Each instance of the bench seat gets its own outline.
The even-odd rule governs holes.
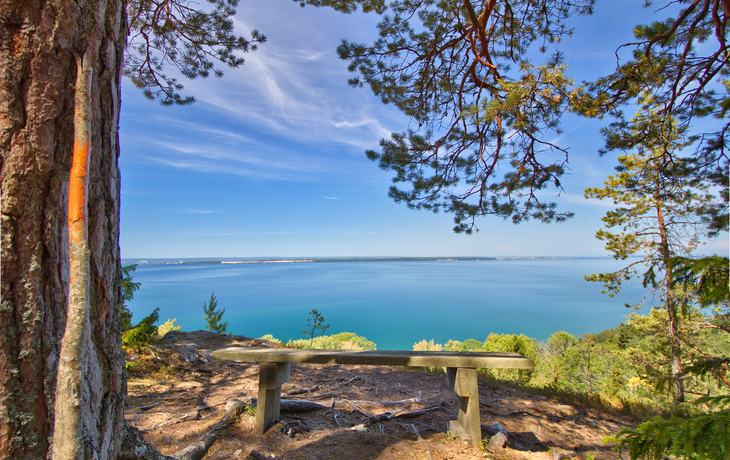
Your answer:
[[[447,369],[447,383],[458,394],[458,420],[450,422],[449,430],[477,447],[481,441],[481,429],[479,411],[477,368],[534,369],[534,361],[516,353],[489,352],[409,351],[377,350],[329,350],[233,347],[214,351],[213,358],[233,361],[260,362],[260,368],[256,430],[263,433],[279,419],[281,385],[290,379],[291,363],[303,363],[426,367],[443,367]]]

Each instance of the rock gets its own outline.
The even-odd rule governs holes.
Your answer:
[[[483,437],[491,437],[501,432],[506,434],[507,433],[505,429],[502,425],[497,422],[493,425],[481,425],[481,430],[483,434]]]
[[[212,352],[208,349],[202,349],[204,350],[199,350],[198,355],[199,353],[198,359],[204,363],[209,363],[213,361]]]
[[[501,431],[490,437],[488,444],[488,446],[491,450],[498,449],[503,449],[507,445],[508,441],[508,437],[506,433]]]
[[[189,345],[183,345],[178,348],[178,353],[181,361],[186,362],[184,363],[190,364],[194,363],[198,360],[199,356],[198,349],[196,346],[187,344]]]
[[[572,458],[576,456],[578,452],[567,450],[563,450],[553,449],[553,456],[554,460],[562,460]]]

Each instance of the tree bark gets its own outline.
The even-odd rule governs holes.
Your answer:
[[[662,204],[662,196],[660,192],[656,197],[657,222],[660,234],[660,252],[662,259],[662,264],[665,271],[665,276],[663,282],[663,286],[666,291],[666,307],[668,314],[668,334],[670,342],[671,356],[672,388],[673,397],[675,405],[684,402],[685,400],[682,366],[682,344],[679,335],[679,324],[677,300],[671,284],[673,278],[672,269],[670,262],[672,254],[669,247],[669,237],[667,231]],[[659,175],[656,175],[655,188],[658,192],[665,190],[660,181]]]
[[[61,0],[0,0],[0,159],[2,272],[0,282],[0,458],[35,459],[50,458],[55,417],[54,404],[61,343],[66,324],[69,297],[68,194],[74,139],[74,114],[78,57],[85,55],[91,37],[98,33],[98,55],[91,62],[89,121],[89,147],[92,152],[88,166],[89,325],[79,363],[78,408],[80,412],[83,458],[117,458],[124,428],[123,407],[126,389],[118,309],[120,297],[119,209],[118,130],[121,67],[127,31],[124,0],[92,0],[73,2]]]

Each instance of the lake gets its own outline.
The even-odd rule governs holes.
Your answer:
[[[249,337],[271,334],[282,340],[303,338],[309,311],[316,307],[330,326],[327,333],[353,332],[376,343],[379,349],[411,349],[414,343],[424,339],[445,343],[450,339],[462,341],[471,338],[484,341],[490,333],[524,334],[542,341],[561,329],[575,335],[598,332],[619,325],[631,311],[623,304],[640,302],[646,292],[638,281],[626,287],[615,299],[601,293],[602,284],[586,282],[582,276],[596,272],[616,271],[627,263],[604,258],[582,259],[514,259],[399,261],[350,261],[307,263],[237,263],[138,265],[133,280],[143,284],[129,305],[135,323],[155,309],[160,307],[160,323],[174,317],[184,330],[204,329],[202,306],[215,292],[219,308],[226,308],[223,320],[228,322],[228,332]]]

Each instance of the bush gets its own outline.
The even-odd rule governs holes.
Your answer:
[[[131,349],[138,350],[148,345],[152,342],[157,339],[158,333],[158,328],[154,325],[159,319],[159,308],[156,308],[151,314],[143,319],[136,325],[130,329],[122,333],[122,345]]]
[[[418,342],[413,345],[413,351],[443,351],[443,346],[440,344],[434,343],[434,338],[427,342],[425,339],[419,342]]]
[[[173,331],[181,331],[181,326],[176,323],[176,318],[174,319],[169,319],[164,323],[156,328],[158,329],[157,338],[162,339],[168,332]]]
[[[277,339],[271,334],[267,334],[263,336],[258,339],[265,340],[279,344],[283,344],[281,340]]]
[[[321,336],[310,339],[291,340],[287,342],[286,347],[291,348],[335,349],[368,350],[375,350],[377,345],[373,342],[350,332],[343,332],[329,336]]]

